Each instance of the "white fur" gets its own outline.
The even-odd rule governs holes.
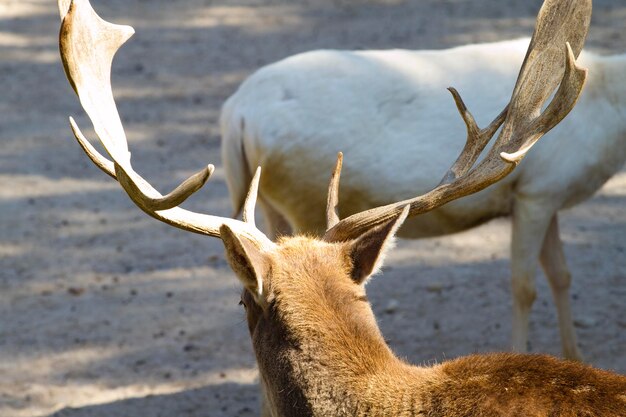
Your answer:
[[[270,229],[284,231],[286,222],[297,232],[320,232],[324,227],[324,211],[328,179],[338,151],[345,152],[340,198],[341,216],[420,194],[435,186],[463,147],[466,131],[446,87],[456,86],[480,125],[484,127],[508,103],[529,39],[466,46],[440,51],[316,51],[297,55],[265,67],[253,74],[225,104],[222,113],[223,161],[234,207],[241,206],[253,171],[259,165],[266,167],[259,193]],[[557,260],[561,248],[556,225],[556,211],[587,199],[621,167],[626,157],[626,56],[602,57],[584,52],[578,62],[589,70],[588,84],[577,106],[564,121],[539,142],[513,174],[478,194],[458,200],[427,214],[407,220],[400,232],[400,237],[417,238],[461,231],[498,216],[513,214],[512,270],[514,302],[513,344],[516,350],[526,350],[528,315],[534,296],[534,276],[539,257],[548,274],[558,308],[564,355],[579,359],[569,307],[569,275],[563,260]]]

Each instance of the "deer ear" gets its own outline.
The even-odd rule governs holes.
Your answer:
[[[405,220],[408,214],[409,206],[406,206],[400,215],[396,218],[369,230],[350,243],[350,257],[352,261],[352,265],[351,278],[358,284],[362,284],[366,282],[368,278],[378,272],[382,266],[387,251],[393,247],[396,232]]]
[[[228,262],[245,288],[254,296],[256,302],[261,305],[265,297],[263,281],[270,268],[270,264],[269,257],[263,253],[262,248],[257,244],[243,236],[239,236],[226,225],[220,226],[220,236],[225,248]]]

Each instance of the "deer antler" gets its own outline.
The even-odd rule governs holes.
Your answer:
[[[328,229],[324,237],[327,241],[340,241],[355,238],[372,227],[383,223],[399,215],[406,205],[410,205],[409,217],[424,213],[455,199],[477,192],[498,181],[511,172],[537,140],[560,122],[572,109],[580,96],[586,79],[587,71],[577,66],[575,61],[583,46],[590,23],[592,5],[590,0],[546,0],[539,13],[534,33],[509,103],[505,109],[486,129],[480,130],[457,91],[450,89],[459,111],[467,127],[467,142],[460,155],[436,188],[421,196],[358,213],[338,222]],[[503,129],[485,158],[475,168],[471,169],[480,154],[501,124]],[[557,87],[559,87],[553,99],[542,114],[541,108]],[[338,180],[330,185],[329,193],[337,193]]]
[[[92,8],[88,0],[58,0],[59,8],[62,19],[60,34],[60,52],[66,74],[71,85],[92,122],[96,133],[112,161],[99,153],[84,136],[71,117],[70,124],[75,137],[90,159],[103,171],[118,181],[136,205],[152,217],[182,229],[220,238],[219,226],[226,224],[235,232],[248,238],[260,245],[274,245],[271,241],[255,227],[253,214],[260,173],[259,171],[252,182],[243,222],[231,219],[192,212],[176,207],[203,186],[215,169],[209,165],[187,179],[169,194],[163,196],[133,170],[126,136],[114,100],[110,81],[111,65],[115,53],[135,33],[132,27],[112,24],[101,19]]]
[[[333,171],[329,185],[329,188],[327,202],[327,230],[336,225],[340,220],[338,211],[339,195],[339,188],[340,177],[343,161],[343,153],[339,151],[337,158],[336,164]]]

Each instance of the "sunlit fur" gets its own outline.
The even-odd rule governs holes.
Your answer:
[[[273,417],[410,416],[626,416],[626,378],[581,364],[539,355],[501,354],[470,356],[430,367],[413,366],[396,357],[385,343],[365,294],[364,286],[356,283],[351,279],[352,260],[350,243],[327,243],[305,237],[283,238],[274,250],[263,255],[270,271],[264,278],[267,303],[261,308],[247,290],[243,295],[252,341]],[[242,259],[229,255],[229,259]]]
[[[297,55],[261,69],[244,82],[236,93],[225,103],[222,114],[223,160],[227,182],[235,209],[242,204],[252,171],[260,165],[267,169],[260,187],[261,204],[269,224],[268,232],[322,232],[325,224],[326,185],[338,150],[345,153],[339,204],[341,216],[415,196],[434,187],[460,152],[465,140],[465,127],[445,87],[456,86],[482,128],[507,104],[529,41],[524,39],[437,51],[316,51]],[[506,178],[487,189],[407,221],[400,232],[400,237],[417,238],[446,234],[473,227],[497,216],[513,215],[512,290],[514,298],[513,345],[516,350],[526,350],[529,312],[535,296],[534,277],[540,257],[554,293],[565,357],[580,359],[569,304],[570,277],[562,255],[556,212],[588,198],[623,165],[626,155],[626,55],[605,57],[583,52],[578,63],[589,70],[588,82],[580,100],[570,115],[536,144],[518,168]]]

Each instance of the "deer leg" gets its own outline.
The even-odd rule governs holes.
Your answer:
[[[558,218],[556,213],[552,218],[544,240],[540,255],[540,261],[551,288],[557,311],[562,347],[563,356],[568,359],[582,361],[582,356],[578,348],[571,310],[569,292],[571,277],[567,267],[563,251],[562,242],[559,235]]]
[[[278,236],[289,236],[293,234],[293,231],[291,226],[285,217],[280,213],[260,195],[259,200],[260,206],[262,210],[265,222],[266,234],[271,240],[275,241]]]
[[[536,297],[535,278],[539,255],[544,237],[550,221],[551,215],[545,216],[546,210],[544,206],[516,198],[513,213],[511,267],[512,273],[513,320],[512,325],[512,347],[514,351],[526,352],[528,347],[529,318],[532,305]]]

